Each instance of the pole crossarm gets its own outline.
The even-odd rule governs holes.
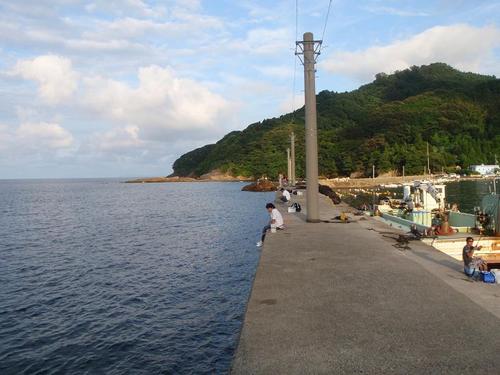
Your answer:
[[[318,58],[321,53],[322,40],[315,40],[310,42],[306,41],[296,41],[296,45],[295,54],[299,59],[301,62],[303,66],[304,64],[304,60],[302,57],[304,54],[304,43],[313,44],[314,55],[314,63],[316,63]]]

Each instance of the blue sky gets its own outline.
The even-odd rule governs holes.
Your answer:
[[[295,40],[308,30],[321,38],[329,0],[293,1],[166,0],[162,1],[130,0],[44,0],[0,1],[0,178],[96,177],[156,176],[169,174],[174,160],[182,154],[195,148],[216,141],[229,131],[246,128],[247,124],[286,113],[303,104],[303,84],[302,67],[294,55]],[[460,69],[500,76],[500,1],[448,0],[423,1],[333,0],[317,69],[317,90],[349,91],[373,80],[375,74],[440,61]]]

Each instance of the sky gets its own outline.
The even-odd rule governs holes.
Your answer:
[[[372,81],[378,72],[389,73],[415,65],[444,62],[461,70],[500,76],[500,0],[332,0],[328,18],[329,0],[165,0],[159,1],[137,0],[0,0],[0,179],[21,178],[126,177],[164,176],[172,173],[172,164],[182,154],[218,140],[230,131],[243,129],[250,124],[287,113],[303,105],[303,67],[295,55],[295,41],[301,39],[304,32],[311,32],[323,42],[317,66],[316,90],[350,91]]]

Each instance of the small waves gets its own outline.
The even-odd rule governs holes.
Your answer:
[[[242,193],[240,184],[227,183],[159,184],[122,184],[116,181],[62,180],[58,181],[0,181],[0,236],[2,243],[0,250],[0,374],[42,373],[104,373],[111,374],[134,373],[227,373],[234,350],[258,257],[254,244],[266,217],[263,206],[271,195]]]

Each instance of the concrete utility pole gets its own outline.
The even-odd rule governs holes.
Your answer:
[[[290,148],[287,148],[287,178],[288,184],[290,184],[291,178],[291,164]]]
[[[290,177],[291,185],[294,186],[296,185],[296,176],[295,157],[295,136],[293,132],[291,134],[291,173]]]
[[[316,98],[315,89],[315,58],[320,52],[321,41],[314,41],[312,32],[307,32],[303,34],[303,41],[296,41],[297,48],[296,55],[303,55],[305,99],[305,107],[306,169],[307,191],[306,195],[307,217],[307,222],[317,223],[320,222],[318,204],[318,157],[317,134]]]
[[[372,179],[376,178],[375,177],[375,166],[373,163],[372,168]]]

